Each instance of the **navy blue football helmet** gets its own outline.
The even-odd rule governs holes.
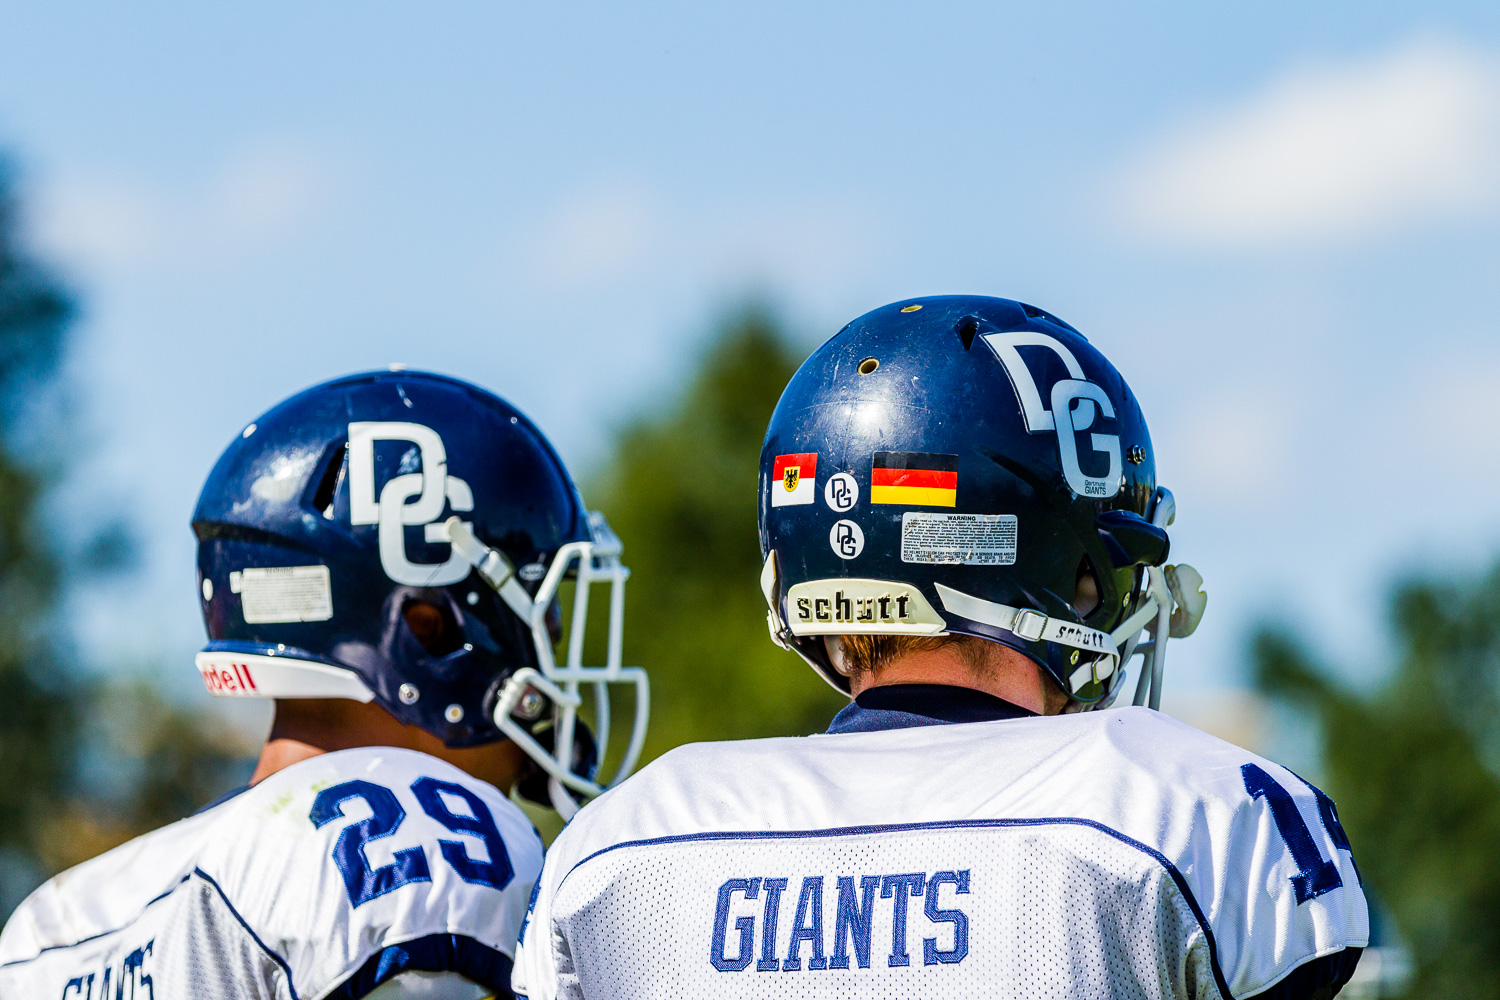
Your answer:
[[[760,461],[759,521],[771,634],[847,695],[850,686],[829,635],[968,635],[1002,643],[1032,658],[1069,694],[1071,710],[1110,704],[1119,692],[1125,664],[1136,652],[1145,656],[1135,703],[1159,705],[1166,636],[1190,634],[1205,608],[1200,576],[1188,566],[1165,566],[1175,502],[1157,483],[1152,444],[1139,405],[1120,374],[1075,328],[1038,308],[997,297],[943,296],[897,302],[857,318],[813,353],[792,377],[771,418]]]
[[[619,544],[601,518],[586,511],[573,481],[547,440],[527,418],[499,397],[465,382],[434,374],[395,370],[350,376],[321,384],[288,399],[250,423],[221,456],[205,484],[193,517],[202,605],[210,642],[196,662],[207,686],[214,695],[280,698],[341,697],[377,702],[393,715],[459,748],[511,738],[535,760],[546,799],[568,814],[574,801],[563,789],[586,796],[603,790],[593,772],[608,740],[609,683],[635,687],[636,723],[616,782],[631,770],[643,740],[649,693],[643,670],[620,666],[624,569]],[[597,581],[611,585],[607,662],[602,668],[582,664],[589,586]],[[561,627],[557,590],[565,577],[576,581],[566,664],[557,666],[553,648]],[[597,745],[577,716],[581,684],[593,684]]]

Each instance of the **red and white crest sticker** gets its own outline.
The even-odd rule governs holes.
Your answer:
[[[772,479],[770,486],[772,507],[813,504],[815,499],[817,453],[800,453],[777,456],[774,461]]]

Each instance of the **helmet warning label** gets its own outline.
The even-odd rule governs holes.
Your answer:
[[[995,515],[906,511],[902,518],[901,560],[907,563],[981,565],[1013,565],[1017,555],[1018,519],[1016,515]]]
[[[249,624],[326,621],[333,616],[329,568],[325,565],[249,568],[231,573],[230,592],[240,594],[244,620]]]

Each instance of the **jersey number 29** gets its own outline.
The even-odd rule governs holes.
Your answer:
[[[332,857],[343,878],[351,903],[356,907],[403,885],[432,880],[426,852],[419,846],[396,851],[390,864],[372,868],[363,851],[368,842],[394,835],[407,814],[393,792],[385,787],[357,778],[322,790],[315,799],[309,817],[317,829],[344,816],[343,803],[353,798],[363,799],[372,815],[345,828],[335,842]],[[476,794],[461,785],[424,776],[412,783],[411,790],[424,812],[451,832],[481,838],[490,860],[476,860],[469,855],[463,841],[442,839],[437,842],[443,858],[464,881],[501,890],[511,881],[515,873],[490,810]],[[471,815],[455,813],[441,795],[447,794],[466,803]]]

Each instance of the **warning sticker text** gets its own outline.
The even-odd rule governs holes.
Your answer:
[[[1017,552],[1017,516],[908,511],[903,514],[901,560],[910,563],[989,565],[1014,565]]]

